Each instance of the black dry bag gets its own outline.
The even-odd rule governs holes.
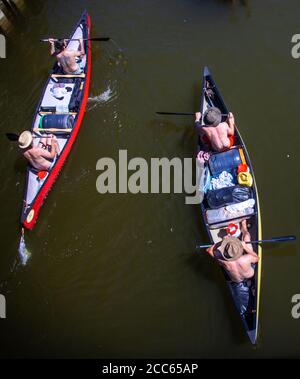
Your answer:
[[[47,115],[43,117],[42,124],[42,128],[45,129],[53,129],[51,128],[58,129],[72,129],[74,122],[74,117],[71,115],[66,114],[60,115],[52,114],[54,115]]]
[[[235,186],[227,187],[216,190],[212,190],[208,191],[206,196],[209,208],[214,209],[222,207],[227,205],[239,203],[253,198],[253,192],[250,187],[242,186]]]

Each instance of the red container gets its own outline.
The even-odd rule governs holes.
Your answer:
[[[238,167],[238,174],[242,172],[249,172],[249,168],[247,164],[240,164]]]

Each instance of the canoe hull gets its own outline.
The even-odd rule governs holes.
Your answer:
[[[29,166],[27,170],[27,174],[21,219],[22,225],[27,229],[32,230],[38,218],[40,209],[43,204],[71,150],[76,139],[84,117],[87,103],[90,84],[91,72],[91,42],[87,40],[85,45],[86,53],[86,63],[84,69],[85,77],[82,81],[83,84],[81,102],[78,108],[72,130],[68,138],[62,141],[62,150],[53,167],[49,172],[46,179],[40,184],[40,188],[34,188],[34,174]],[[75,31],[71,34],[71,38],[80,27],[82,30],[82,35],[87,38],[90,38],[91,24],[91,19],[87,12],[84,12],[76,26]],[[34,119],[32,129],[36,128],[37,118],[40,116],[41,106],[46,95],[47,88],[52,79],[50,77],[47,82],[37,109]],[[56,64],[54,67],[54,73],[58,69]]]
[[[238,291],[236,289],[236,284],[231,282],[226,272],[222,270],[224,274],[227,284],[235,305],[239,313],[246,332],[252,344],[255,344],[257,340],[259,313],[260,285],[261,281],[261,256],[262,250],[260,245],[254,245],[253,248],[259,257],[259,262],[254,265],[255,274],[253,278],[247,281],[248,289],[248,294],[249,300],[247,306],[247,312],[241,313],[241,305],[243,302]],[[259,200],[253,169],[247,149],[237,127],[235,133],[235,145],[239,146],[243,151],[247,165],[250,169],[251,174],[253,178],[253,185],[252,187],[254,195],[255,205],[253,214],[246,218],[249,225],[248,229],[251,236],[251,240],[257,240],[262,239],[261,218]],[[202,115],[208,107],[215,106],[219,108],[223,114],[228,114],[228,110],[218,89],[207,67],[205,67],[203,74],[203,83],[200,110]],[[208,206],[204,201],[201,205],[201,211],[202,217],[210,242],[214,244],[222,240],[226,227],[226,222],[221,226],[209,224],[206,215]],[[198,151],[202,150],[204,146],[200,138],[198,140]],[[233,222],[239,223],[242,219],[235,219]],[[231,222],[232,221],[228,221],[227,225]]]

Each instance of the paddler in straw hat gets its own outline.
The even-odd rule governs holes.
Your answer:
[[[232,287],[238,296],[237,297],[240,301],[240,313],[243,314],[247,311],[249,300],[249,288],[247,282],[247,280],[252,278],[255,273],[252,265],[258,262],[259,258],[257,254],[254,252],[251,244],[246,244],[246,242],[250,241],[250,234],[247,228],[246,220],[241,221],[242,242],[240,239],[233,237],[224,237],[222,241],[210,247],[207,251],[226,271],[233,285]]]
[[[41,138],[38,146],[33,146],[33,137],[31,131],[25,131],[21,133],[18,140],[19,147],[24,158],[26,158],[35,169],[42,171],[48,171],[50,170],[55,158],[59,152],[59,148],[58,144],[57,139],[54,135],[50,135],[45,138]]]
[[[219,152],[227,150],[231,147],[234,143],[235,121],[233,113],[229,112],[228,116],[226,121],[222,122],[222,115],[220,110],[216,107],[211,107],[204,113],[203,117],[204,125],[201,125],[200,121],[201,119],[201,113],[197,112],[195,115],[195,126],[202,141],[206,144],[210,146],[213,151]]]

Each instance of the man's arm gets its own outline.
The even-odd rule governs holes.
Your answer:
[[[44,149],[42,149],[42,151],[41,156],[47,159],[49,159],[53,160],[56,156],[58,153],[59,155],[59,149],[57,140],[53,139],[51,143],[51,149],[50,153],[48,150]]]
[[[215,245],[212,246],[205,251],[208,253],[213,259],[214,257],[214,255],[213,250]]]
[[[227,119],[227,123],[229,127],[229,133],[227,134],[231,135],[229,136],[234,135],[235,125],[235,121],[233,113],[229,112],[228,115]]]
[[[49,39],[48,40],[50,44],[50,53],[52,57],[55,53],[55,50],[54,39],[51,38]]]
[[[80,41],[80,51],[82,56],[85,55],[85,51],[84,42],[82,38],[78,41]]]
[[[195,127],[197,128],[201,127],[200,121],[201,119],[201,114],[202,113],[198,112],[196,113],[195,114]]]
[[[250,255],[256,259],[257,259],[256,262],[260,259],[259,258],[258,256],[249,245],[244,242],[242,242],[243,247],[245,252]]]
[[[257,263],[259,260],[258,254],[257,256],[255,253],[255,256],[251,255],[251,263]]]
[[[67,52],[70,54],[74,57],[81,57],[85,55],[85,52],[84,43],[83,39],[78,40],[80,41],[80,49],[76,51],[70,50]]]

